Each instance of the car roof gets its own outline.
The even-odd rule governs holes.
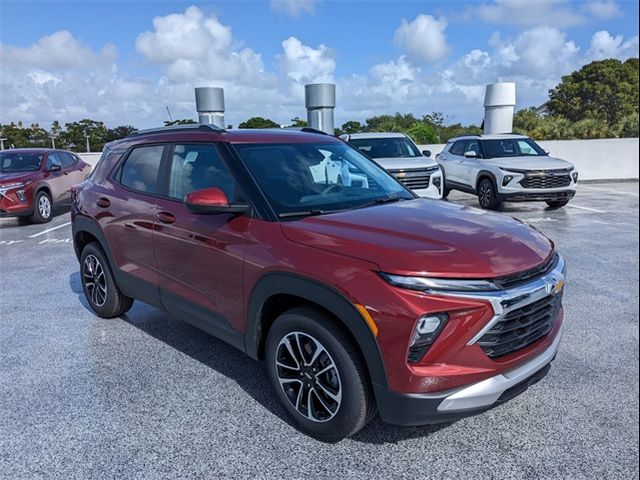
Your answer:
[[[509,133],[511,134],[505,134],[471,135],[465,135],[449,139],[448,143],[460,140],[468,140],[477,139],[484,140],[507,139],[515,139],[530,138],[524,135],[520,134]]]
[[[407,138],[406,134],[399,132],[361,132],[363,133],[345,134],[340,137],[347,137],[351,140],[352,139],[363,139],[386,138]]]

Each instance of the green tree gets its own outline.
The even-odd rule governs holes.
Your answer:
[[[169,121],[164,121],[164,125],[167,126],[184,125],[197,124],[198,122],[192,119],[175,119],[177,120]]]
[[[61,133],[60,137],[61,143],[63,147],[83,152],[86,151],[86,136],[88,136],[91,151],[96,152],[101,151],[104,145],[107,133],[107,128],[103,122],[89,119],[84,119],[77,122],[65,123],[65,131]]]
[[[586,118],[597,118],[604,119],[609,126],[613,127],[625,116],[639,111],[639,67],[638,58],[632,58],[623,62],[613,59],[592,62],[584,66],[579,70],[563,77],[560,83],[549,92],[550,98],[549,107],[551,114],[561,116],[573,122],[577,122]]]
[[[529,132],[529,135],[536,140],[552,140],[571,139],[575,138],[573,135],[573,128],[572,130],[573,123],[565,118],[557,116],[546,116],[541,122],[533,131]]]
[[[408,128],[406,132],[413,140],[416,144],[433,144],[438,143],[438,136],[433,126],[427,123],[423,122],[416,122]]]
[[[639,137],[639,117],[638,112],[634,114],[630,114],[623,117],[621,119],[615,127],[614,131],[615,131],[616,136],[625,138],[630,137]]]
[[[126,125],[124,126],[119,126],[112,129],[108,129],[105,136],[105,141],[106,143],[124,138],[138,129],[130,125]]]
[[[381,115],[372,117],[366,120],[366,125],[365,130],[369,132],[404,132],[419,120],[412,114],[403,114],[397,113],[394,115]]]
[[[361,132],[365,129],[364,128],[363,126],[360,122],[351,120],[346,122],[342,124],[341,129],[344,133],[351,134]]]
[[[251,117],[251,118],[239,124],[237,128],[244,129],[253,129],[274,128],[278,128],[281,126],[270,119],[266,119],[262,117]]]
[[[307,127],[308,126],[308,122],[304,120],[303,120],[296,116],[297,117],[292,118],[290,126],[292,127],[299,128]]]
[[[535,107],[529,107],[531,108],[522,109],[516,112],[513,119],[513,131],[526,135],[529,135],[539,127],[545,118],[538,114]]]
[[[608,138],[613,136],[611,130],[605,120],[597,118],[585,118],[573,124],[570,131],[573,138],[580,139]]]

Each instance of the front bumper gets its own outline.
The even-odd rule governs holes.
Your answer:
[[[413,192],[419,196],[422,197],[437,199],[441,199],[443,195],[442,194],[442,189],[443,185],[442,174],[439,170],[430,175],[429,186],[426,188],[418,189],[414,189]]]
[[[502,194],[500,198],[504,201],[511,202],[540,201],[567,201],[572,199],[575,195],[575,190],[566,190],[564,191],[540,192],[529,192],[525,191],[517,193],[506,194]]]
[[[406,426],[422,425],[446,422],[483,412],[507,401],[522,393],[530,386],[542,379],[549,371],[551,362],[555,359],[562,336],[562,327],[560,327],[551,345],[539,355],[517,368],[491,377],[482,381],[445,392],[434,394],[414,394],[387,392],[376,395],[381,416],[385,422]]]

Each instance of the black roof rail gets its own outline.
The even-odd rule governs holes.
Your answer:
[[[329,134],[321,130],[316,129],[311,127],[285,127],[285,129],[290,130],[295,130],[306,133],[311,133],[315,134],[326,135],[328,136]]]
[[[129,134],[126,138],[134,137],[142,135],[166,133],[176,131],[201,131],[208,130],[217,133],[226,133],[226,130],[211,124],[186,124],[184,125],[177,125],[153,128],[149,129],[141,130]]]

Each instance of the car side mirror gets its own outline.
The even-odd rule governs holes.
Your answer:
[[[475,151],[471,150],[466,152],[465,151],[464,156],[467,158],[475,158],[477,157],[477,153]]]
[[[240,214],[249,210],[249,205],[245,204],[230,204],[226,195],[221,189],[212,187],[198,190],[191,192],[185,196],[185,203],[188,209],[197,214],[214,214],[227,213]]]
[[[62,165],[58,163],[53,163],[48,166],[47,171],[52,172],[58,171],[62,170]]]
[[[431,157],[431,151],[429,150],[423,150],[422,152],[423,156],[427,157]]]
[[[547,150],[544,150],[545,154],[548,156],[550,156],[551,152]]]

